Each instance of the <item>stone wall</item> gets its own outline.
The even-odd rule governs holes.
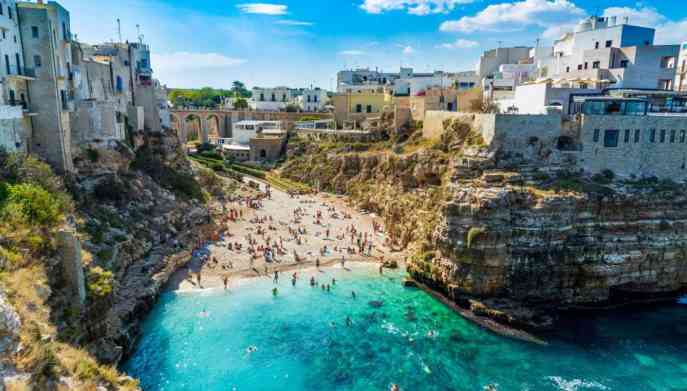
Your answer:
[[[85,280],[81,255],[81,244],[73,231],[63,230],[57,233],[57,238],[59,246],[58,249],[62,264],[62,274],[66,289],[80,305],[84,304],[86,300]]]
[[[581,168],[590,173],[598,173],[604,170],[610,170],[620,177],[649,177],[668,178],[678,181],[687,178],[686,164],[687,160],[687,119],[683,116],[616,116],[585,115],[581,116],[581,129],[580,140],[582,147],[579,163]],[[617,144],[612,141],[614,134],[617,134]]]
[[[0,106],[0,148],[13,152],[26,152],[29,134],[25,128],[22,119],[23,115],[21,106],[4,106]]]
[[[498,151],[509,154],[518,154],[526,156],[532,154],[532,149],[553,148],[561,134],[562,119],[560,115],[521,115],[499,114],[458,113],[443,111],[427,111],[424,122],[423,133],[424,137],[437,140],[444,131],[444,120],[458,120],[470,124],[473,129],[481,134],[490,151]]]

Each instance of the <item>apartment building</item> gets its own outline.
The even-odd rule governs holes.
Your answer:
[[[35,78],[28,83],[28,94],[30,98],[30,111],[36,114],[31,117],[32,129],[30,151],[42,157],[59,172],[73,171],[73,163],[71,145],[71,131],[70,114],[74,109],[74,95],[71,87],[72,41],[69,12],[56,2],[45,3],[41,1],[36,3],[17,2],[17,14],[24,58],[31,62],[35,70]],[[19,63],[21,56],[17,55],[16,67],[22,68]]]
[[[625,88],[672,90],[677,68],[680,45],[654,45],[655,29],[631,25],[626,17],[621,21],[618,17],[591,17],[581,21],[572,32],[566,34],[554,43],[553,47],[537,52],[532,58],[539,71],[539,76],[578,86]]]
[[[319,88],[312,89],[304,89],[301,94],[297,97],[296,101],[299,109],[305,112],[320,112],[324,110],[326,105],[328,102],[328,96],[326,91]]]
[[[680,44],[680,51],[678,59],[678,63],[677,68],[675,86],[675,90],[681,92],[687,92],[687,42]]]
[[[33,70],[26,67],[22,49],[16,4],[15,0],[8,0],[0,3],[0,51],[2,55],[0,59],[0,75],[2,86],[0,90],[0,147],[13,152],[27,152],[30,135],[30,128],[28,82],[34,78],[35,74]]]
[[[395,96],[415,96],[432,87],[466,89],[474,88],[479,82],[479,78],[476,73],[472,71],[452,73],[441,71],[437,71],[430,73],[415,73],[413,69],[401,67],[398,73],[386,73],[367,69],[345,70],[337,73],[337,92],[341,94],[366,91],[373,92],[381,87],[390,89]]]
[[[290,105],[295,103],[296,92],[292,89],[285,87],[265,88],[255,87],[252,91],[252,96],[248,102],[250,109],[258,111],[284,111]]]

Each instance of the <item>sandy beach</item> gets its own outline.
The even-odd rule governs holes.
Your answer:
[[[279,272],[279,277],[286,281],[290,280],[292,271],[316,267],[317,262],[322,267],[351,262],[371,262],[379,264],[383,261],[394,260],[400,264],[405,260],[403,252],[393,252],[385,243],[386,238],[381,219],[373,214],[357,210],[346,204],[346,197],[323,193],[300,196],[294,196],[270,186],[270,197],[263,198],[253,207],[244,200],[215,205],[216,212],[227,218],[225,224],[227,230],[214,241],[209,242],[194,252],[193,258],[186,267],[179,270],[168,283],[168,289],[184,291],[222,287],[226,278],[228,287],[237,279],[259,276],[273,278],[275,271]],[[252,178],[246,180],[259,183],[259,190],[245,189],[240,193],[247,197],[267,193],[268,185]],[[237,219],[229,219],[233,212]]]

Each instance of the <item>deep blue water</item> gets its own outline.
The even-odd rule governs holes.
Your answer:
[[[556,335],[548,336],[549,346],[538,346],[496,336],[466,321],[420,290],[401,287],[402,273],[388,273],[381,277],[369,266],[346,271],[338,268],[320,272],[304,272],[294,289],[285,273],[278,285],[278,297],[272,295],[273,281],[264,278],[245,281],[226,292],[219,290],[196,293],[165,293],[144,324],[142,338],[135,353],[122,369],[141,380],[141,384],[146,391],[203,390],[387,390],[390,383],[398,383],[402,390],[481,390],[491,383],[500,390],[687,390],[687,306],[671,306],[645,311],[625,311],[570,324]],[[313,274],[322,282],[336,277],[337,282],[330,293],[310,287],[307,281]],[[346,317],[351,317],[353,324],[346,326]],[[357,299],[351,298],[351,290],[357,293]],[[246,350],[252,346],[258,349],[251,353]]]

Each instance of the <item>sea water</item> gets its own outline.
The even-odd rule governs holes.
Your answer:
[[[122,367],[127,373],[140,379],[145,391],[201,390],[206,391],[244,390],[388,390],[390,383],[398,384],[402,390],[482,390],[489,385],[501,390],[687,390],[687,306],[671,306],[648,310],[625,311],[583,320],[569,320],[554,334],[545,336],[549,344],[541,346],[497,336],[465,320],[422,291],[401,286],[403,272],[387,272],[381,277],[373,267],[359,265],[348,270],[336,268],[300,272],[296,287],[292,287],[289,273],[283,273],[278,284],[267,278],[244,280],[226,292],[222,289],[188,293],[167,291],[144,323],[141,339],[134,354]],[[311,274],[322,284],[337,279],[330,292],[308,286]],[[277,286],[277,297],[271,290]]]

